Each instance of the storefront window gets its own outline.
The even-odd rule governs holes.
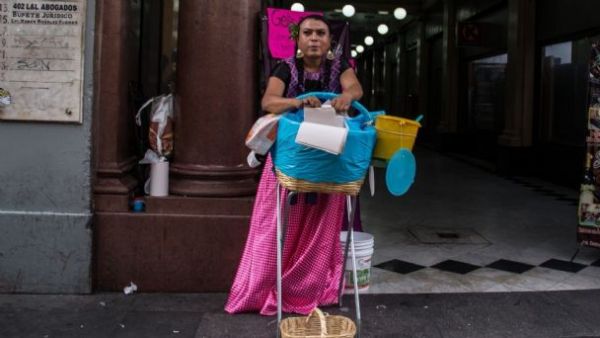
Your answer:
[[[589,52],[589,39],[583,39],[547,45],[542,48],[542,57],[540,91],[541,142],[550,143],[575,146],[583,144],[585,132],[586,80],[587,64],[587,59]]]
[[[469,62],[468,93],[468,117],[467,126],[470,131],[478,132],[497,133],[502,131],[504,119],[505,81],[507,58],[507,53],[479,59]]]

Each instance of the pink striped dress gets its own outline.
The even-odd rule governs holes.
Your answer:
[[[316,204],[306,204],[303,194],[300,194],[297,203],[291,207],[284,244],[282,263],[282,311],[290,313],[308,314],[314,307],[337,303],[343,258],[340,248],[339,235],[344,215],[345,196],[340,194],[319,194]],[[276,285],[276,189],[277,180],[272,169],[273,165],[269,155],[265,164],[257,193],[250,225],[250,230],[242,257],[225,308],[228,313],[252,312],[257,311],[264,315],[275,315],[277,310]],[[286,196],[282,193],[282,206]]]

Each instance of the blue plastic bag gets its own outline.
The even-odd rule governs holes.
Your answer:
[[[348,135],[343,152],[337,156],[321,150],[307,147],[296,143],[295,138],[303,118],[303,110],[285,113],[279,121],[277,138],[272,151],[272,156],[275,168],[286,176],[315,183],[330,183],[341,184],[363,180],[371,161],[372,154],[376,140],[376,133],[371,116],[364,106],[355,101],[352,105],[361,113],[356,117],[347,119],[348,129]],[[332,99],[339,94],[315,92],[305,94],[299,97],[315,96],[321,100]]]

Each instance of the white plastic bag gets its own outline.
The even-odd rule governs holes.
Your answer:
[[[154,97],[146,102],[138,111],[136,118],[136,123],[141,127],[141,112],[150,104],[152,104],[150,114],[149,140],[151,149],[161,156],[169,156],[173,150],[173,98],[172,94],[167,94]]]
[[[268,114],[258,119],[254,124],[248,134],[245,141],[246,146],[259,155],[265,155],[269,150],[275,141],[277,133],[277,124],[282,115]]]

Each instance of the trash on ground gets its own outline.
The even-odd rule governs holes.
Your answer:
[[[138,289],[137,285],[132,282],[130,282],[130,285],[125,287],[124,287],[123,291],[126,295],[134,293]]]

